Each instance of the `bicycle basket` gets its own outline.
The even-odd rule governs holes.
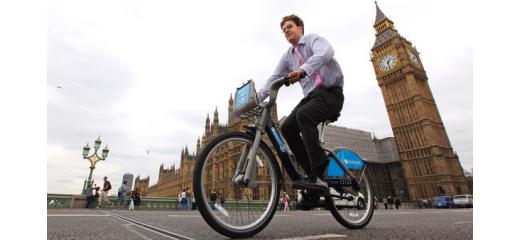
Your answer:
[[[259,107],[258,99],[255,88],[253,80],[249,80],[244,85],[238,88],[235,94],[235,101],[233,105],[233,115],[237,117],[244,117],[258,115],[261,109]]]

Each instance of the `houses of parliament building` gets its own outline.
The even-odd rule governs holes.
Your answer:
[[[327,148],[344,147],[352,149],[368,162],[367,169],[375,196],[380,199],[392,195],[406,201],[432,198],[437,195],[445,194],[450,195],[470,193],[458,158],[452,148],[429,86],[427,76],[420,59],[418,51],[411,42],[399,35],[392,22],[380,9],[376,2],[375,41],[371,51],[371,59],[376,75],[377,82],[380,87],[392,128],[395,137],[379,139],[369,132],[329,124],[325,129],[325,140]],[[196,149],[191,151],[186,147],[182,150],[179,166],[172,165],[166,168],[162,163],[159,169],[158,182],[150,187],[149,177],[144,179],[136,178],[135,186],[140,188],[144,195],[151,196],[176,197],[181,190],[187,187],[192,187],[192,175],[197,157],[206,144],[220,134],[232,131],[243,131],[241,127],[251,119],[235,118],[232,113],[233,99],[230,95],[226,126],[219,122],[219,114],[216,108],[211,121],[208,113],[203,134],[197,141]],[[225,176],[234,170],[229,170],[233,164],[221,161],[217,163],[227,167],[215,166],[218,176]],[[294,194],[290,180],[283,170],[283,191]],[[274,124],[280,126],[274,105],[272,117]],[[262,195],[262,188],[258,193]],[[226,194],[225,188],[222,193]]]

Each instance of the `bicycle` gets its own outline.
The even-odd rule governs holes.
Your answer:
[[[288,147],[282,141],[278,130],[271,118],[271,109],[276,101],[278,91],[283,85],[290,86],[288,78],[284,77],[274,81],[270,89],[269,99],[268,103],[258,103],[253,80],[249,81],[237,90],[235,97],[234,114],[243,118],[255,118],[255,125],[245,125],[246,132],[230,132],[220,135],[208,143],[201,152],[195,166],[193,177],[193,187],[197,206],[203,218],[215,231],[232,238],[244,238],[253,236],[265,228],[272,219],[277,209],[282,182],[280,163],[292,181],[300,180],[305,176],[298,172],[287,151]],[[301,189],[300,207],[305,210],[321,206],[329,210],[338,222],[349,229],[361,229],[370,222],[374,209],[374,199],[370,183],[366,172],[366,162],[352,151],[346,148],[328,149],[324,147],[324,128],[328,121],[319,125],[320,140],[329,160],[325,180],[329,187],[329,191],[318,191],[311,189]],[[211,201],[210,195],[215,189],[226,195],[225,203]],[[268,142],[273,146],[280,162],[277,159],[269,147]],[[267,142],[262,139],[263,133],[267,134]],[[319,200],[323,197],[324,201]]]

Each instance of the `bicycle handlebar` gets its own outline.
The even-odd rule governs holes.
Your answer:
[[[292,85],[291,84],[288,77],[287,76],[274,80],[270,88],[269,95],[269,100],[265,105],[264,107],[266,108],[270,108],[276,101],[278,91],[283,85],[288,86]],[[298,81],[302,79],[307,75],[305,74],[303,74]]]

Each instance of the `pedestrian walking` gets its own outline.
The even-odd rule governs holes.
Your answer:
[[[99,207],[100,207],[104,204],[106,204],[108,206],[113,205],[108,198],[109,189],[110,191],[111,189],[111,184],[106,175],[103,179],[104,180],[103,187],[100,198]]]
[[[124,207],[126,203],[126,199],[127,185],[126,187],[127,181],[123,181],[123,183],[118,190],[119,207],[120,209],[124,208]]]
[[[383,203],[385,207],[385,210],[388,209],[388,199],[387,198],[383,198]]]

